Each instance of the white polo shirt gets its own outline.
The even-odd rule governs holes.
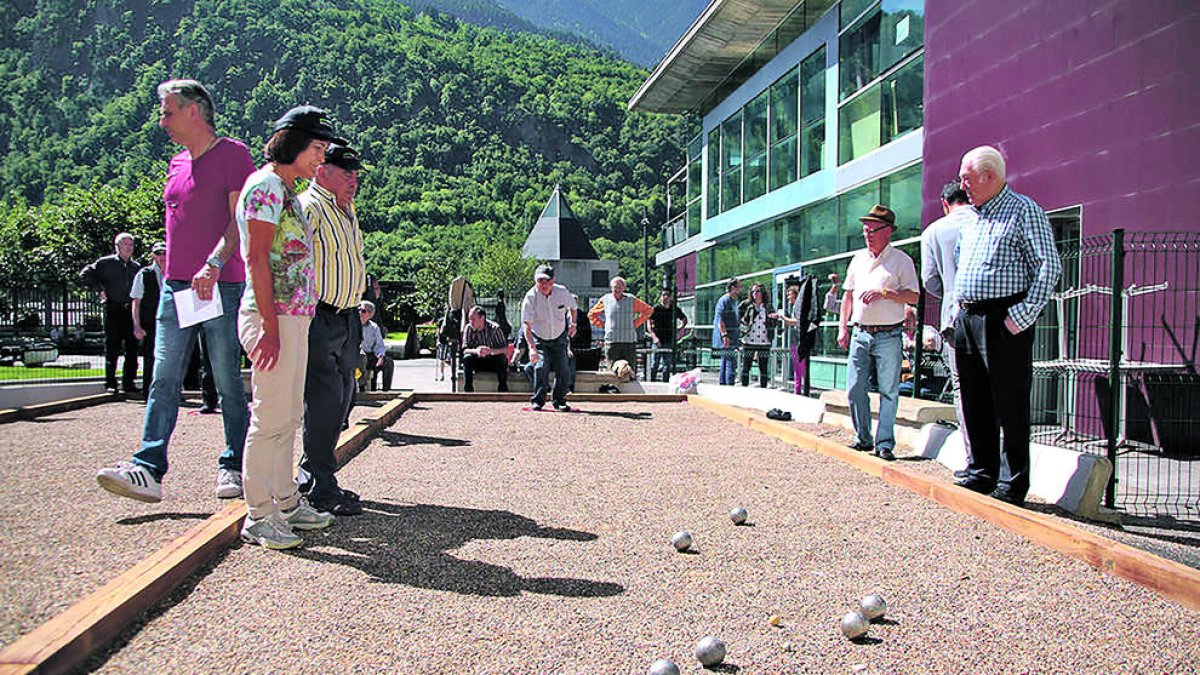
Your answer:
[[[853,307],[849,323],[872,326],[890,325],[902,323],[905,319],[905,304],[893,299],[877,299],[870,304],[862,303],[861,296],[868,290],[876,289],[919,291],[919,283],[914,263],[908,255],[888,244],[877,257],[872,256],[869,249],[860,250],[851,260],[842,287],[853,295]]]
[[[529,323],[535,337],[545,340],[552,340],[561,335],[567,326],[567,311],[570,310],[573,318],[577,304],[569,291],[562,285],[554,284],[549,295],[543,295],[535,284],[526,294],[521,306],[521,322]]]

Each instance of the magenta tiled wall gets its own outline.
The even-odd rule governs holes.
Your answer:
[[[987,143],[1000,148],[1008,163],[1008,179],[1015,190],[1033,196],[1047,211],[1082,204],[1083,236],[1103,233],[1120,226],[1130,231],[1200,230],[1200,2],[1193,0],[926,0],[926,19],[923,223],[942,215],[936,199],[942,185],[956,175],[963,151]]]

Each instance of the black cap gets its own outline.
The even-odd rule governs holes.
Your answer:
[[[292,108],[275,122],[273,133],[287,129],[295,129],[303,131],[321,140],[340,141],[335,135],[332,123],[326,111],[311,105],[303,105]]]
[[[535,281],[542,279],[553,279],[555,276],[555,271],[552,265],[544,264],[538,266],[535,272],[534,277]]]
[[[333,165],[348,171],[357,171],[363,168],[360,154],[355,150],[342,143],[334,141],[325,151],[325,162]]]

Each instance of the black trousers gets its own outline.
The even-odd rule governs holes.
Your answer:
[[[473,354],[464,354],[462,359],[464,374],[464,392],[474,392],[473,377],[476,372],[493,372],[497,374],[499,382],[497,391],[508,392],[508,385],[507,380],[508,374],[507,357],[502,354],[485,357],[477,356]]]
[[[153,380],[154,360],[154,348],[156,333],[157,332],[153,321],[149,327],[143,326],[146,334],[141,343],[143,370],[143,390],[148,393]]]
[[[334,498],[341,494],[334,474],[337,468],[334,451],[343,423],[348,414],[356,388],[355,371],[358,364],[362,329],[356,308],[339,312],[328,305],[319,304],[309,328],[309,346],[304,399],[303,443],[304,450],[300,466],[312,476],[313,485],[309,495],[312,500]]]
[[[130,302],[110,302],[105,302],[105,382],[107,388],[117,388],[116,372],[118,357],[124,355],[123,376],[123,389],[128,390],[136,389],[136,376],[138,361],[138,341],[133,332],[133,322]]]
[[[769,376],[768,364],[770,352],[768,347],[758,348],[743,344],[743,359],[741,364],[740,379],[742,386],[749,386],[749,375],[752,361],[757,360],[759,371],[759,385],[762,389],[767,387]]]
[[[954,337],[955,359],[959,378],[962,413],[969,439],[968,472],[971,478],[1005,488],[1022,499],[1029,489],[1030,402],[1032,377],[1033,326],[1014,336],[1005,326],[1006,308],[995,308],[984,311],[965,311],[960,313],[956,322]],[[1008,472],[1001,472],[1001,452],[1008,466]]]

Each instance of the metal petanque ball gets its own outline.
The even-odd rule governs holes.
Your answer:
[[[717,638],[712,636],[707,636],[697,643],[695,651],[695,656],[705,668],[720,664],[725,659],[726,649],[724,643]]]
[[[844,615],[841,620],[841,630],[844,636],[851,640],[859,638],[867,634],[868,628],[868,621],[864,615],[857,611],[851,611]]]
[[[656,659],[650,666],[646,675],[681,675],[677,665],[668,659]]]
[[[860,599],[859,604],[861,613],[870,621],[874,621],[883,617],[886,611],[886,604],[883,598],[877,594],[870,594]]]
[[[694,542],[689,532],[685,531],[679,531],[672,537],[671,542],[675,549],[681,552],[689,550]]]
[[[742,525],[747,521],[748,513],[746,509],[742,507],[738,507],[731,510],[730,515],[732,522],[736,525]]]

